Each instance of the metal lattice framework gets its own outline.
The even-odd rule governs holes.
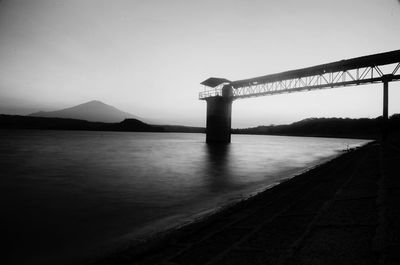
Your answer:
[[[377,66],[355,69],[351,70],[334,72],[316,75],[289,79],[257,84],[257,83],[239,87],[233,90],[233,94],[235,98],[239,98],[256,97],[260,96],[294,92],[314,90],[316,89],[340,87],[357,85],[382,82],[382,78],[385,76],[392,76],[392,80],[400,79],[400,75],[396,75],[400,67],[400,62],[395,66],[394,66],[391,72],[384,72]]]
[[[217,96],[222,96],[222,86],[229,84],[233,89],[233,93],[232,98],[235,99],[264,96],[285,93],[349,86],[383,82],[384,79],[388,81],[395,81],[400,80],[400,50],[356,58],[312,67],[270,75],[249,79],[222,83],[210,90],[199,93],[199,99],[205,99]]]

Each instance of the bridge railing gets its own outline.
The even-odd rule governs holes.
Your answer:
[[[373,66],[353,69],[349,70],[325,73],[295,78],[276,80],[269,82],[261,83],[253,82],[236,87],[233,83],[233,99],[255,97],[278,94],[304,91],[328,88],[341,87],[356,85],[379,83],[383,80],[384,76],[390,77],[392,81],[400,80],[400,59],[399,62],[394,64],[386,65],[386,67],[378,66]],[[199,93],[199,99],[203,100],[211,97],[222,96],[222,85],[209,90],[203,91]]]
[[[199,98],[200,100],[205,99],[211,97],[222,96],[222,90],[220,87],[219,89],[215,89],[207,91],[200,92],[199,94]]]

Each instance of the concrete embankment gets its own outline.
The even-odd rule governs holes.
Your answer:
[[[143,246],[130,248],[111,256],[95,264],[189,264],[193,265],[210,264],[370,264],[400,264],[400,211],[398,207],[400,200],[400,179],[397,168],[400,163],[400,139],[385,142],[374,142],[356,150],[352,151],[272,188],[252,198],[242,202],[203,221],[190,225],[172,233],[161,239],[150,242]]]

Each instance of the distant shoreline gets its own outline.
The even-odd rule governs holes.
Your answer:
[[[330,118],[315,118],[307,119],[287,125],[279,125],[261,126],[249,128],[232,129],[232,134],[266,135],[287,136],[312,137],[342,138],[361,139],[379,139],[381,132],[381,117],[373,119],[352,119]],[[64,118],[55,118],[12,115],[0,114],[0,129],[26,129],[49,130],[72,130],[95,131],[110,131],[133,132],[168,132],[191,133],[206,133],[205,127],[196,127],[176,125],[154,125],[148,124],[136,119],[126,119],[122,122],[116,123],[94,122],[83,120]],[[389,121],[390,131],[394,133],[400,133],[400,115],[396,114],[391,117]]]
[[[65,118],[35,117],[31,116],[11,115],[0,114],[0,129],[27,129],[50,130],[71,130],[94,131],[110,131],[133,132],[173,132],[204,133],[206,128],[174,125],[154,125],[148,124],[136,119],[125,119],[124,121],[117,123],[93,122],[84,120]]]

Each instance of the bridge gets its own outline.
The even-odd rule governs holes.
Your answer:
[[[383,83],[383,131],[385,136],[387,130],[388,108],[388,92],[389,82],[400,80],[400,50],[359,57],[315,66],[247,79],[232,81],[222,78],[211,77],[201,83],[204,87],[204,91],[199,93],[199,99],[207,101],[206,143],[229,143],[231,140],[231,121],[232,105],[233,101],[239,99],[313,90],[378,83]]]

